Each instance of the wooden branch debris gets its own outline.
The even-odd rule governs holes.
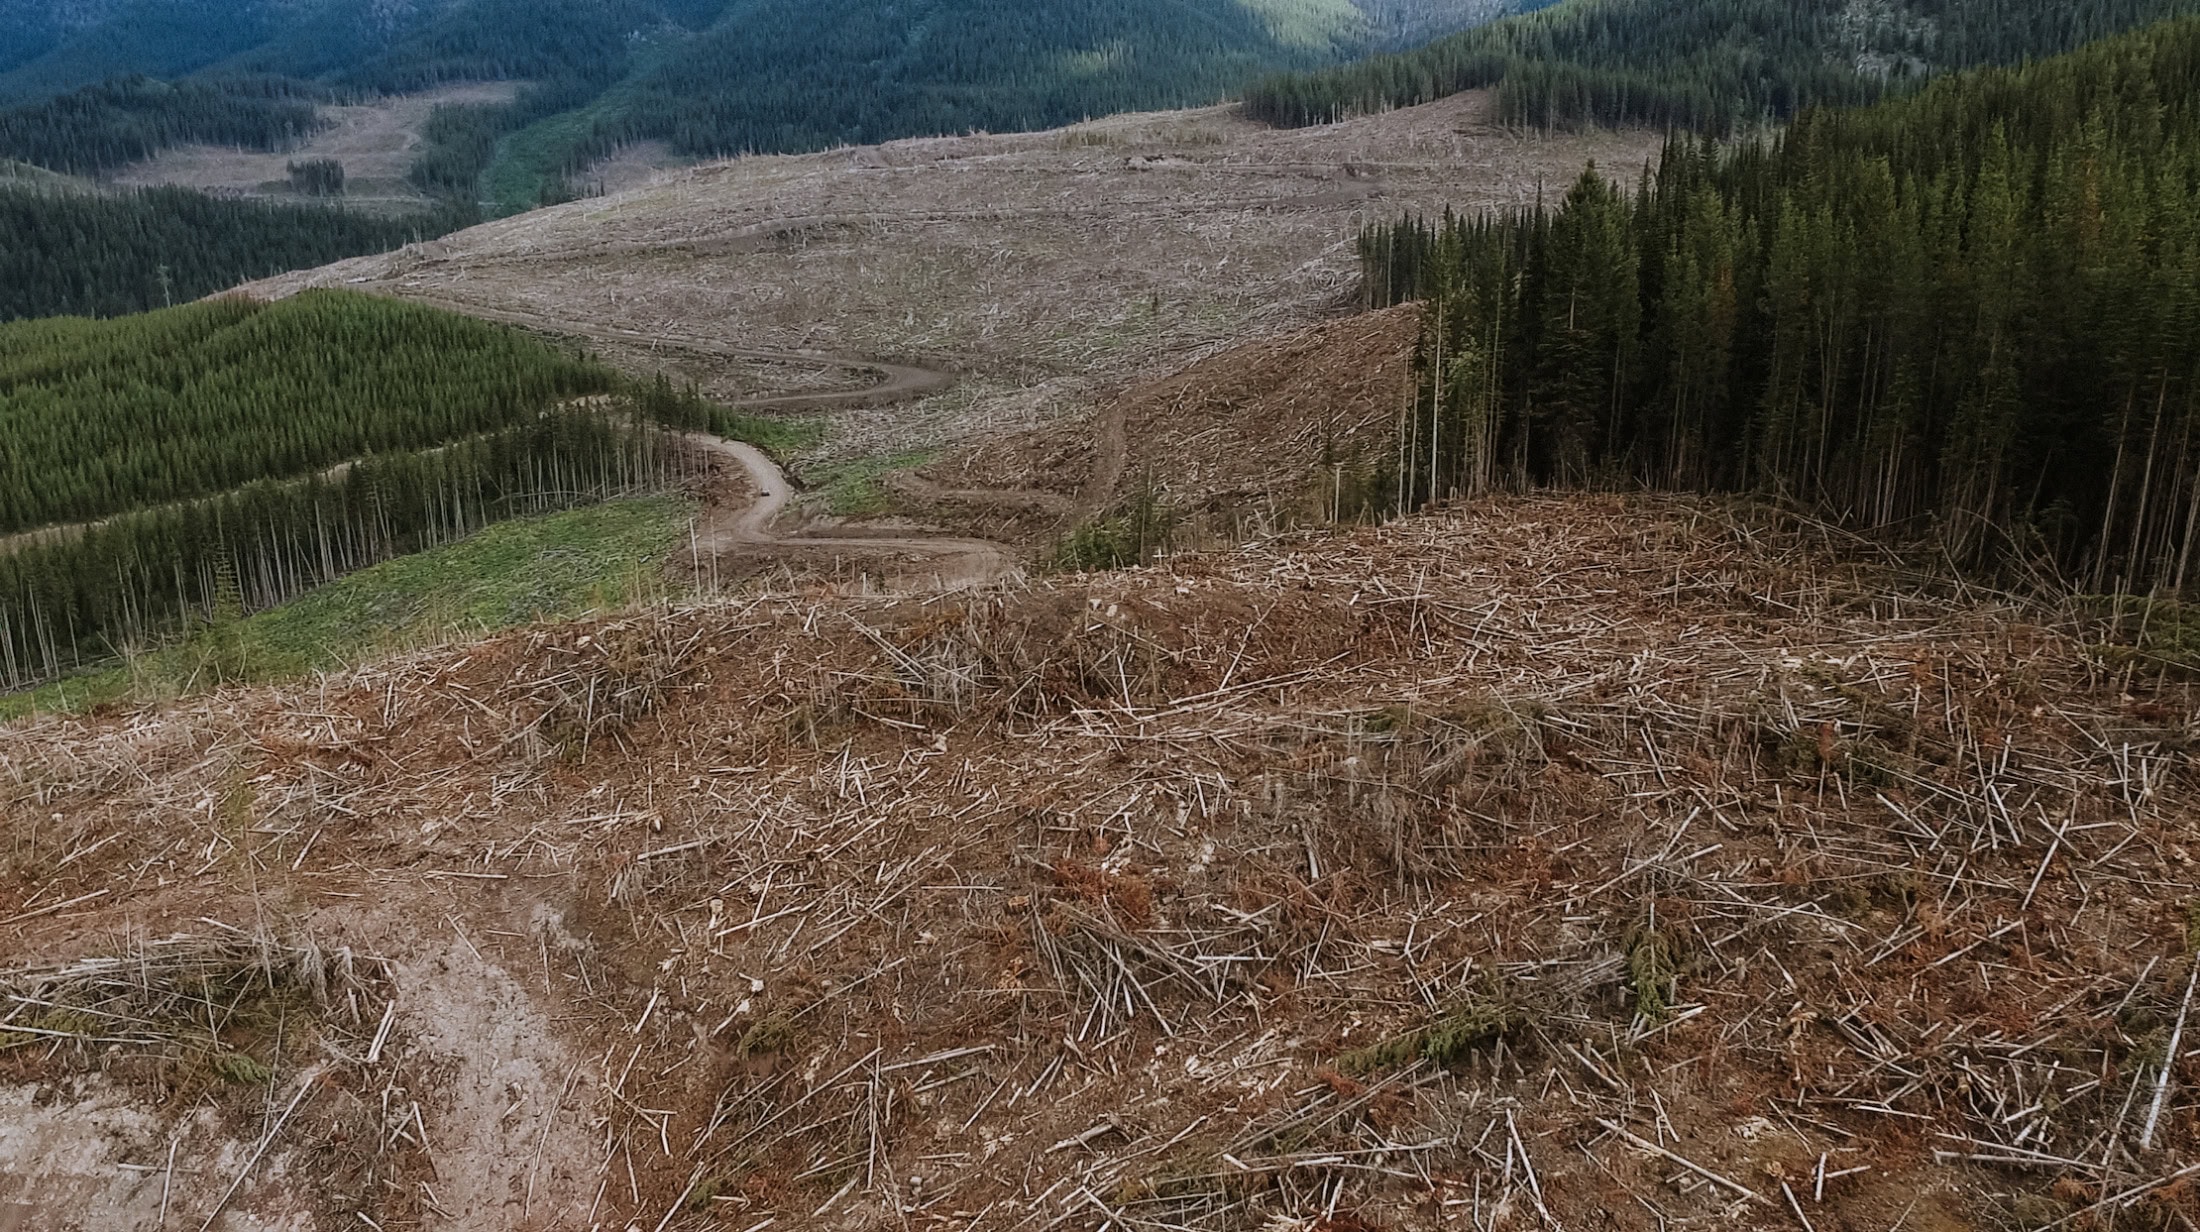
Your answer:
[[[2079,624],[1824,551],[1820,532],[1700,502],[1522,497],[1378,528],[1287,535],[1146,570],[933,602],[778,587],[377,664],[309,686],[182,705],[173,713],[0,730],[0,795],[59,875],[0,900],[26,930],[77,928],[159,887],[286,879],[303,893],[431,902],[438,946],[456,936],[539,998],[577,1045],[564,1082],[522,1111],[518,1194],[539,1215],[561,1113],[587,1126],[591,1223],[692,1229],[863,1223],[1078,1230],[1580,1225],[1591,1193],[1647,1226],[1736,1217],[1836,1227],[1856,1194],[1941,1181],[2144,1205],[2188,1175],[2195,1091],[2174,1079],[2195,993],[2166,981],[2178,943],[2155,909],[2190,883],[2175,851],[2200,845],[2187,687],[2105,674]],[[394,1161],[468,1150],[438,1125],[434,1093],[399,1080],[407,1013],[364,996],[341,1046],[373,1080],[374,1145]],[[69,1042],[161,1040],[158,1021],[116,1007]],[[0,1000],[0,1037],[33,1049],[45,1007]],[[1879,1144],[1924,1136],[1931,1162],[1891,1164]],[[24,999],[67,1002],[30,977],[0,986]],[[515,912],[556,904],[561,923],[514,924]]]

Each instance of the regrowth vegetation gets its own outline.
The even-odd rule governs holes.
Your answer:
[[[108,323],[74,320],[22,323],[0,329],[0,530],[14,533],[0,542],[0,685],[33,682],[221,612],[264,608],[345,572],[461,537],[493,522],[662,484],[679,460],[658,426],[710,427],[712,407],[664,385],[624,393],[608,369],[501,327],[389,300],[325,291],[275,305],[219,301]]]
[[[1725,149],[1676,140],[1655,177],[1630,194],[1586,173],[1555,212],[1377,227],[1362,239],[1369,289],[1377,302],[1429,299],[1421,399],[1402,431],[1399,462],[1409,501],[1503,483],[1612,481],[1777,494],[1862,528],[1934,529],[1950,556],[1970,566],[2044,568],[2119,589],[2190,586],[2200,525],[2200,19],[2184,19],[2037,66],[1946,79],[1914,98],[1853,112],[1807,112],[1780,141]]]
[[[109,704],[152,702],[238,682],[275,681],[542,619],[570,618],[589,611],[618,609],[665,593],[663,566],[685,543],[694,507],[676,494],[617,500],[500,523],[456,542],[372,565],[262,613],[224,607],[190,621],[184,635],[147,652],[25,692],[0,698],[0,720],[35,712],[78,711]]]
[[[69,319],[19,323],[0,330],[0,431],[8,444],[0,488],[0,532],[21,531],[225,491],[255,480],[303,475],[361,455],[407,452],[525,424],[565,399],[610,389],[606,371],[498,326],[395,301],[324,291],[274,305],[235,298],[111,323]]]

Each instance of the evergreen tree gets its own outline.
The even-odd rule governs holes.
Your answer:
[[[1780,138],[1725,146],[1674,136],[1655,175],[1631,195],[1588,171],[1554,211],[1372,228],[1361,240],[1367,287],[1375,304],[1424,298],[1433,318],[1423,349],[1422,411],[1403,422],[1401,491],[1412,501],[1447,489],[1421,475],[1526,483],[1616,481],[1769,493],[1860,528],[1932,529],[1953,558],[1984,568],[2052,568],[2099,586],[2187,588],[2200,579],[2200,19],[2181,19],[2030,66],[1947,77],[1910,97],[1858,110],[1806,110]]]
[[[1427,102],[1473,89],[1497,87],[1500,116],[1522,126],[1637,123],[1719,133],[1791,115],[1804,107],[1862,103],[1913,86],[1936,72],[2050,56],[2165,17],[2200,11],[2200,0],[1904,0],[1870,6],[1837,0],[1572,0],[1479,27],[1411,50],[1331,69],[1264,79],[1245,96],[1250,114],[1278,126],[1301,126]]]
[[[265,607],[354,568],[461,537],[491,522],[662,483],[679,462],[659,426],[708,427],[715,412],[695,394],[662,384],[628,392],[604,368],[510,329],[398,302],[339,292],[314,292],[272,306],[239,300],[204,303],[110,322],[58,318],[0,326],[0,688],[36,681],[205,616],[231,599],[246,609]]]

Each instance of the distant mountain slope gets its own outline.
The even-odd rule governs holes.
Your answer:
[[[0,109],[0,156],[68,174],[98,174],[148,156],[170,146],[190,142],[268,150],[281,148],[321,126],[312,90],[283,78],[237,78],[214,82],[186,81],[174,85],[145,77],[123,77],[35,103]]]
[[[471,77],[518,78],[566,68],[575,62],[620,63],[627,44],[637,33],[680,21],[699,27],[717,15],[718,0],[297,0],[0,0],[0,98],[31,99],[76,89],[117,76],[142,75],[172,79],[205,72],[251,71],[316,80],[374,85]]]
[[[797,151],[916,135],[1040,128],[1102,114],[1214,101],[1269,72],[1317,68],[1520,8],[1520,0],[1057,0],[1041,6],[1018,0],[73,0],[0,0],[0,98],[17,104],[0,115],[0,155],[73,171],[106,167],[177,140],[238,140],[262,149],[300,127],[274,77],[351,90],[404,91],[458,81],[505,80],[531,83],[512,105],[455,110],[427,133],[433,147],[414,178],[427,191],[472,198],[493,163],[493,198],[512,209],[561,194],[567,175],[598,155],[632,140],[662,140],[682,155]],[[204,85],[166,113],[142,79],[194,78]],[[113,78],[134,79],[122,106]]]
[[[667,140],[682,153],[704,155],[753,150],[801,150],[920,134],[1040,128],[1114,112],[1210,102],[1269,66],[1328,63],[1365,45],[1373,30],[1366,16],[1346,0],[1062,0],[1040,8],[1018,0],[921,0],[888,6],[873,0],[735,0],[712,29],[650,61],[611,95],[593,135],[600,144],[647,136]]]
[[[0,0],[0,98],[26,99],[64,92],[113,77],[139,74],[173,79],[220,66],[313,78],[336,75],[382,55],[403,35],[455,0]]]
[[[761,35],[778,47],[823,48],[871,27],[922,38],[927,32],[966,35],[999,26],[997,8],[1014,15],[1018,31],[1052,47],[1098,19],[1123,29],[1136,48],[1146,37],[1166,48],[1190,29],[1212,28],[1232,38],[1232,49],[1260,58],[1270,40],[1303,51],[1356,51],[1455,30],[1517,6],[1509,0],[1158,0],[1120,5],[1065,2],[1042,5],[992,5],[954,0],[849,0],[806,5],[740,0],[0,0],[0,99],[34,99],[130,74],[174,79],[210,70],[243,70],[388,87],[415,86],[460,78],[535,79],[576,75],[611,80],[639,63],[635,53],[686,34]],[[1105,53],[1109,48],[1093,42],[1080,50]]]
[[[2200,11],[2200,0],[1691,0],[1569,0],[1543,11],[1491,23],[1408,51],[1317,72],[1272,78],[1256,86],[1246,98],[1254,114],[1275,124],[1300,125],[1429,101],[1475,87],[1499,86],[1503,113],[1515,123],[1633,122],[1716,130],[1790,114],[1802,105],[1870,102],[1893,84],[1944,71],[2067,53],[2091,40],[2172,16]]]

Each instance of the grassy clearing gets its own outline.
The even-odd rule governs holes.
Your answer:
[[[203,625],[182,641],[29,692],[0,698],[0,722],[42,712],[77,712],[104,704],[156,701],[227,683],[289,679],[464,635],[621,606],[664,593],[663,563],[682,543],[694,506],[681,496],[654,496],[619,501],[498,524],[455,544],[372,566],[264,613]]]
[[[825,421],[810,419],[789,419],[746,414],[722,408],[714,408],[711,417],[712,431],[718,436],[755,445],[783,464],[790,462],[794,456],[821,443],[830,431]]]
[[[571,153],[587,139],[603,110],[600,102],[589,107],[548,117],[506,137],[499,145],[495,159],[484,174],[484,196],[499,216],[522,212],[571,195],[563,172]]]
[[[864,458],[813,469],[804,475],[805,480],[822,495],[831,514],[840,517],[858,517],[883,513],[892,506],[892,496],[880,481],[887,474],[923,466],[937,457],[937,451],[915,451]]]

